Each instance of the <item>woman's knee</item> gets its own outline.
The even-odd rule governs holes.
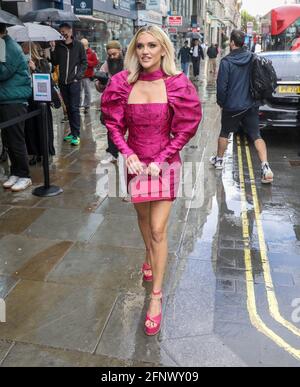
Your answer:
[[[156,243],[160,243],[166,240],[167,238],[167,230],[163,228],[157,227],[153,227],[152,225],[151,230],[151,235],[152,241]]]

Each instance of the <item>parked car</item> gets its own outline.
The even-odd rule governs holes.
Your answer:
[[[258,54],[271,60],[277,74],[278,80],[278,86],[272,97],[267,99],[264,105],[260,107],[260,124],[261,128],[276,127],[300,127],[300,51],[279,51],[275,52],[265,52]]]

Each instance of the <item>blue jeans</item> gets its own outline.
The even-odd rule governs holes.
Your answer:
[[[190,63],[188,62],[184,63],[182,62],[181,64],[182,70],[186,76],[189,76],[189,69]]]

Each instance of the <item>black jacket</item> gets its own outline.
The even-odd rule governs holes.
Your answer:
[[[207,55],[210,59],[214,59],[217,58],[218,54],[218,51],[216,47],[209,47],[207,51]]]
[[[87,59],[85,50],[83,46],[79,41],[74,40],[71,44],[67,46],[65,42],[61,42],[57,43],[55,49],[51,54],[51,60],[54,66],[59,65],[59,84],[70,84],[76,81],[80,81],[84,76],[85,72],[87,68]]]
[[[201,59],[201,57],[204,61],[204,53],[202,48],[200,44],[198,47],[198,58]],[[193,57],[194,49],[194,47],[191,47],[190,52],[190,56],[191,54],[192,59],[195,59],[195,57]]]
[[[189,63],[191,58],[190,53],[190,47],[182,47],[179,52],[178,57],[179,60],[181,56],[181,63]]]
[[[252,62],[252,53],[245,48],[239,48],[241,49],[233,50],[231,53],[221,60],[217,83],[217,102],[220,107],[227,111],[238,112],[251,108],[255,103],[251,95],[250,88],[250,82]]]

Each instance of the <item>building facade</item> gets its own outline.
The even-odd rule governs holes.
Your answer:
[[[241,0],[93,0],[93,16],[80,16],[80,21],[73,24],[77,39],[84,37],[89,40],[92,48],[96,50],[100,59],[104,61],[106,54],[105,47],[109,40],[119,40],[123,47],[127,47],[133,35],[137,29],[145,25],[157,25],[164,28],[171,38],[177,50],[182,46],[184,40],[198,32],[201,39],[209,44],[214,43],[224,47],[225,36],[229,36],[232,29],[240,27],[240,18]],[[72,12],[74,0],[32,0],[22,1],[0,0],[0,7],[21,17],[28,11],[53,7]],[[168,16],[182,16],[182,25],[172,26],[168,24]]]
[[[207,0],[207,9],[206,32],[206,36],[208,36],[208,43],[218,44],[219,46],[224,48],[227,41],[233,29],[240,28],[241,26],[241,12],[242,0]]]

